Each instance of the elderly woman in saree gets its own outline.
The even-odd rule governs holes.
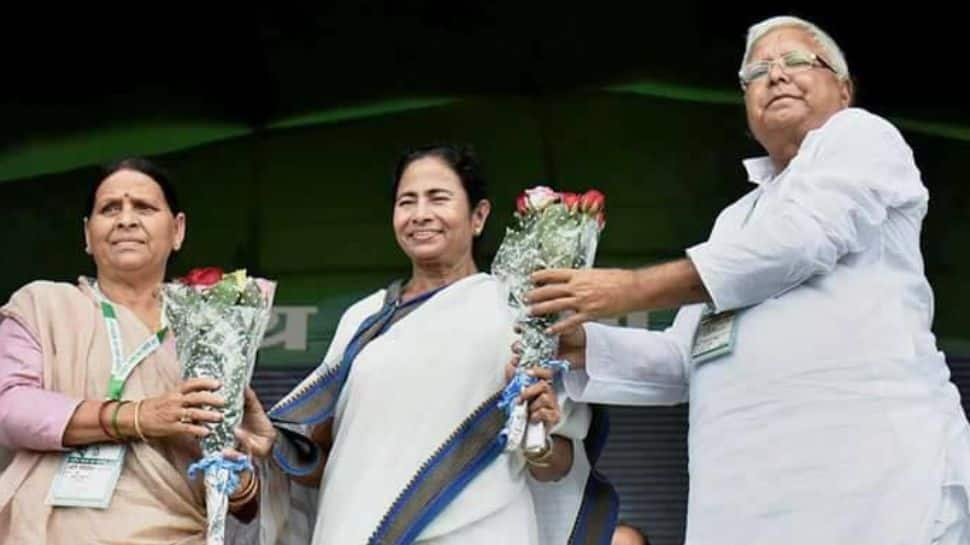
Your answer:
[[[268,457],[260,513],[263,544],[483,544],[528,545],[575,542],[608,543],[615,514],[615,494],[591,475],[584,438],[597,434],[588,406],[561,401],[553,384],[544,380],[522,393],[530,402],[530,419],[543,422],[552,431],[545,451],[528,459],[518,451],[507,451],[501,431],[507,415],[499,403],[514,333],[514,316],[507,304],[508,292],[494,277],[478,271],[473,256],[474,242],[484,228],[490,209],[477,159],[468,149],[437,145],[405,154],[394,173],[392,226],[398,245],[411,261],[411,276],[356,302],[344,313],[322,365],[268,412],[280,431],[276,435],[267,418],[260,426],[251,422],[241,436],[249,450]]]
[[[181,380],[173,338],[162,325],[159,292],[170,255],[184,243],[186,219],[167,174],[143,159],[127,159],[112,166],[94,183],[85,204],[84,241],[97,270],[96,279],[81,278],[77,284],[36,281],[18,290],[0,310],[0,445],[5,451],[0,467],[0,544],[65,544],[202,545],[205,541],[204,495],[201,484],[188,481],[185,468],[200,455],[196,440],[209,432],[203,424],[218,421],[223,400],[211,391],[220,385],[212,379]],[[251,490],[252,473],[243,474],[243,489]],[[231,506],[244,510],[245,498],[236,497]]]

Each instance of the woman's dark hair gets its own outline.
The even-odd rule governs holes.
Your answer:
[[[87,201],[87,207],[84,215],[90,217],[94,212],[95,201],[97,192],[100,186],[108,177],[121,170],[130,170],[139,172],[151,178],[159,185],[168,206],[174,216],[182,211],[178,199],[171,177],[162,167],[144,158],[130,157],[110,164],[102,168],[101,175],[91,184]]]
[[[469,208],[473,210],[480,201],[488,198],[487,191],[487,184],[482,171],[481,165],[471,146],[448,144],[436,144],[411,150],[405,153],[399,160],[395,169],[391,191],[392,204],[396,198],[398,189],[402,175],[410,164],[420,159],[431,157],[439,159],[450,167],[458,175],[469,201]]]

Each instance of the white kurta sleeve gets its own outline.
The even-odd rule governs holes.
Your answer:
[[[589,324],[584,325],[587,338],[585,370],[568,371],[564,377],[566,392],[573,399],[588,402],[633,405],[671,405],[688,401],[689,347],[701,313],[702,305],[692,305],[679,310],[672,326],[663,332],[650,331],[642,329]]]
[[[734,234],[694,246],[687,251],[718,311],[740,308],[756,304],[799,285],[812,277],[830,272],[844,255],[863,251],[879,242],[880,229],[891,209],[908,208],[923,212],[928,198],[910,149],[896,129],[883,119],[863,111],[850,109],[836,114],[816,136],[820,139],[813,155],[794,158],[782,180],[780,209],[751,222]]]

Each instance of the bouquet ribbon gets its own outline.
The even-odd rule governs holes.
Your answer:
[[[213,470],[222,469],[228,470],[228,477],[226,481],[220,484],[220,492],[228,496],[238,489],[240,482],[240,474],[245,470],[253,471],[253,466],[250,460],[246,455],[237,460],[231,460],[226,458],[220,454],[205,457],[191,465],[187,471],[189,478],[194,479],[198,472],[208,472],[211,467]]]

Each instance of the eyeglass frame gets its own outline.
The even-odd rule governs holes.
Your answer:
[[[741,89],[746,90],[750,83],[768,75],[773,65],[778,64],[780,69],[787,74],[791,74],[785,66],[784,59],[793,54],[804,54],[806,58],[810,61],[810,65],[806,70],[813,68],[824,68],[833,72],[834,74],[839,75],[838,71],[823,57],[816,53],[797,49],[789,51],[775,59],[758,61],[746,64],[738,73]],[[764,74],[750,79],[746,81],[743,75],[748,67],[757,64],[767,65],[767,69]]]

